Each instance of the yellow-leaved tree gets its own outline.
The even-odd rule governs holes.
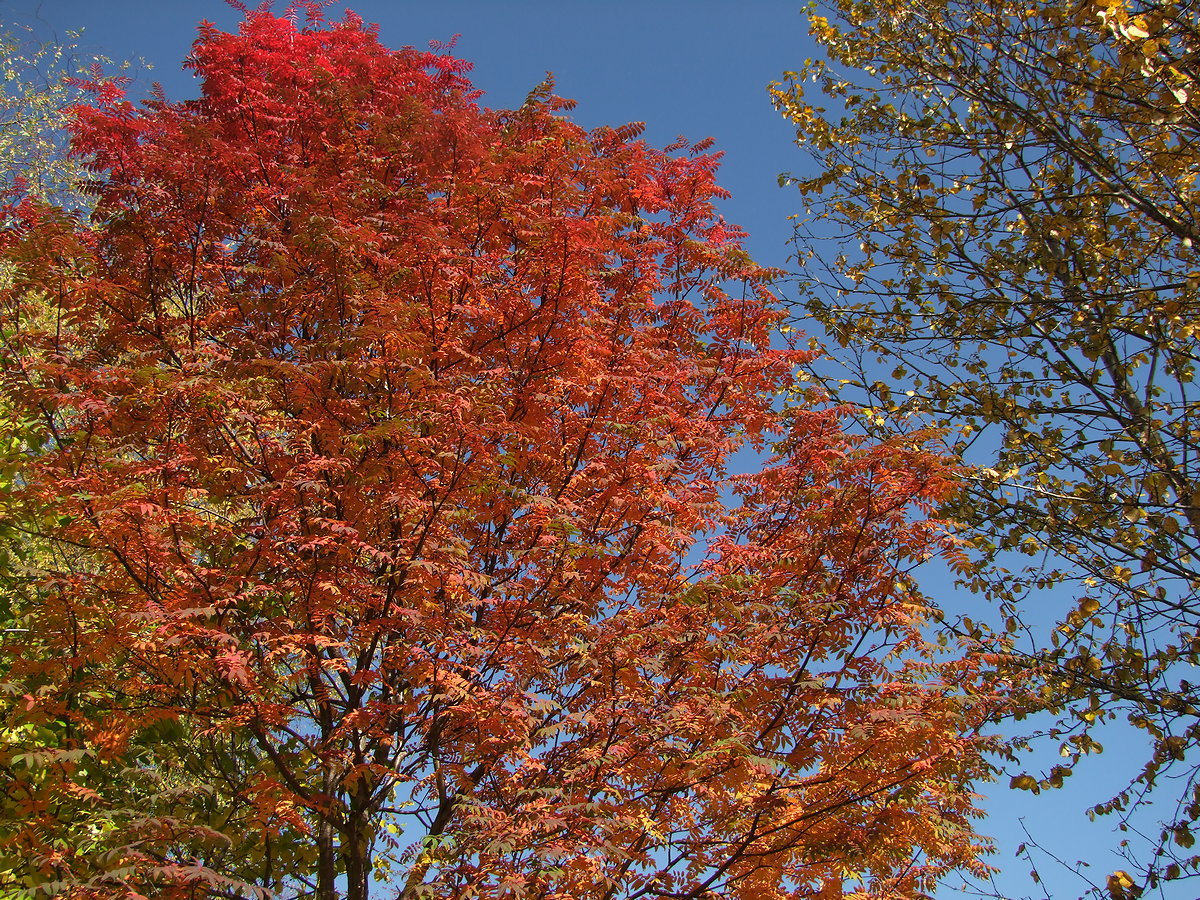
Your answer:
[[[1061,764],[1014,778],[1014,786],[1037,790],[1059,786],[1082,756],[1098,750],[1099,725],[1121,718],[1148,734],[1152,749],[1116,797],[1099,797],[1092,813],[1126,816],[1146,797],[1155,798],[1156,826],[1143,845],[1126,848],[1133,864],[1096,888],[1118,898],[1198,872],[1192,834],[1200,815],[1200,685],[1194,669],[1200,660],[1200,390],[1195,381],[1200,321],[1200,145],[1200,20],[1195,6],[1168,0],[837,0],[810,12],[811,33],[826,53],[772,87],[775,101],[818,166],[813,176],[791,178],[808,207],[797,234],[805,264],[801,305],[841,344],[846,371],[827,380],[838,399],[856,405],[866,429],[885,432],[913,415],[944,426],[971,468],[962,494],[945,512],[962,524],[961,580],[996,601],[994,631],[967,620],[953,625],[964,639],[991,643],[1012,665],[1041,674],[1041,695],[1030,703],[1055,714]]]

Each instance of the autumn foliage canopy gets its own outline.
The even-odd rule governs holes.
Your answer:
[[[950,490],[950,472],[917,438],[862,445],[840,432],[837,412],[790,388],[806,353],[786,346],[765,274],[714,210],[716,158],[704,145],[651,149],[633,126],[584,132],[546,87],[513,112],[486,110],[448,49],[388,51],[358,19],[303,24],[257,11],[232,35],[204,25],[190,64],[204,85],[200,100],[132,106],[110,85],[76,116],[75,149],[89,160],[97,206],[89,218],[15,197],[3,235],[3,385],[17,414],[38,423],[14,488],[49,553],[20,637],[5,636],[7,727],[29,727],[47,747],[1,759],[20,813],[1,825],[11,846],[2,884],[49,884],[73,896],[547,897],[914,897],[952,868],[979,868],[970,782],[986,773],[979,730],[994,705],[972,662],[932,654],[921,636],[927,610],[904,572],[938,548],[938,530],[918,515]]]

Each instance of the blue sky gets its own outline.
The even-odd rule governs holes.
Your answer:
[[[771,107],[765,86],[787,68],[795,69],[816,52],[806,33],[801,0],[443,0],[434,3],[399,0],[350,0],[349,7],[380,27],[381,40],[388,46],[417,45],[460,35],[455,53],[475,64],[473,79],[490,107],[513,107],[551,71],[560,95],[579,101],[572,118],[587,127],[645,121],[647,140],[661,146],[681,135],[694,141],[711,136],[725,153],[720,181],[734,196],[722,206],[725,217],[749,230],[748,250],[763,264],[788,268],[789,216],[801,207],[796,196],[776,183],[780,172],[802,170],[807,160],[792,144],[792,131]],[[118,60],[139,58],[153,66],[144,78],[161,82],[169,99],[195,96],[196,82],[180,68],[202,17],[231,29],[241,16],[219,0],[0,0],[0,24],[26,24],[43,40],[65,40],[67,30],[83,29],[82,47]],[[1064,790],[1036,798],[995,786],[991,817],[980,829],[999,838],[1003,851],[993,860],[1008,871],[997,883],[1009,897],[1076,897],[1087,886],[1072,877],[1056,877],[1053,863],[1042,869],[1043,886],[1028,880],[1028,862],[1013,859],[1013,847],[1025,839],[1019,819],[1022,815],[1033,836],[1069,861],[1090,852],[1098,882],[1121,863],[1102,849],[1116,843],[1109,820],[1089,827],[1082,810],[1119,789],[1141,758],[1142,748],[1119,740],[1110,743],[1109,761],[1085,768]],[[328,12],[340,18],[342,4]],[[1184,900],[1183,892],[1161,895]]]

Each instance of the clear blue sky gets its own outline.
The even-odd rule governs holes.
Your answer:
[[[363,0],[345,4],[378,26],[386,46],[419,46],[460,35],[455,53],[475,64],[473,79],[490,107],[515,107],[548,72],[554,73],[558,94],[579,101],[572,117],[586,127],[646,121],[646,139],[662,146],[681,134],[694,141],[711,135],[725,155],[719,181],[734,194],[722,207],[727,218],[749,230],[748,250],[763,264],[788,267],[789,215],[800,207],[793,192],[777,187],[778,174],[804,168],[806,159],[792,144],[792,130],[772,109],[765,88],[770,81],[817,53],[806,34],[801,0]],[[43,40],[63,40],[69,30],[83,29],[82,47],[118,60],[139,58],[153,66],[144,79],[161,82],[171,100],[196,96],[196,82],[180,68],[202,18],[232,29],[241,16],[220,0],[0,0],[0,25],[26,24]],[[1122,863],[1104,849],[1118,843],[1108,820],[1089,827],[1082,809],[1116,791],[1141,758],[1142,748],[1108,740],[1109,759],[1076,775],[1068,789],[1036,798],[995,785],[990,817],[980,829],[997,837],[1002,851],[993,861],[1007,871],[997,884],[1009,897],[1075,898],[1086,885],[1047,864],[1041,869],[1046,885],[1030,882],[1026,861],[1013,859],[1013,848],[1024,839],[1018,818],[1023,816],[1034,837],[1070,861],[1087,854],[1097,881]],[[1192,898],[1181,891],[1162,895],[1173,900]],[[341,16],[341,3],[327,11],[331,19]]]

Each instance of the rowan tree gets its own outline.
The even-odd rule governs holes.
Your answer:
[[[159,832],[120,850],[122,889],[185,896],[241,896],[256,886],[294,897],[918,897],[950,869],[982,870],[971,782],[988,774],[981,728],[1004,699],[976,658],[938,655],[922,637],[930,609],[911,589],[910,566],[940,549],[940,528],[922,515],[951,489],[954,472],[918,433],[870,445],[842,434],[838,411],[805,394],[784,402],[796,368],[812,355],[783,342],[768,276],[740,248],[741,232],[717,216],[716,157],[705,144],[651,149],[633,126],[584,132],[545,85],[514,111],[486,110],[450,49],[388,51],[355,16],[328,25],[310,8],[305,26],[258,9],[231,35],[204,24],[189,63],[203,84],[200,100],[133,106],[108,85],[78,115],[74,146],[93,171],[97,203],[89,219],[23,201],[4,235],[5,386],[20,411],[45,423],[46,447],[29,464],[17,494],[56,507],[46,539],[87,550],[97,562],[49,582],[37,624],[59,657],[17,664],[57,686],[65,669],[107,703],[107,716],[82,718],[54,692],[29,700],[71,720],[76,746],[104,758],[165,729],[186,735],[186,760],[154,758],[156,774],[212,772],[229,813],[178,803]],[[46,806],[31,827],[54,831],[56,809]],[[738,451],[759,459],[749,474],[731,470]]]
[[[942,512],[959,522],[974,557],[960,560],[963,581],[999,602],[999,634],[965,622],[958,633],[998,649],[1025,632],[1011,663],[1042,675],[1040,705],[1061,714],[1053,733],[1066,759],[1041,776],[1020,775],[1013,784],[1037,790],[1058,786],[1080,757],[1099,749],[1092,726],[1121,716],[1150,735],[1154,752],[1128,789],[1093,810],[1126,814],[1146,792],[1165,804],[1161,835],[1152,836],[1137,879],[1117,878],[1114,895],[1196,871],[1199,858],[1187,854],[1200,807],[1195,748],[1200,738],[1200,701],[1190,668],[1200,662],[1196,553],[1200,542],[1200,471],[1197,467],[1196,323],[1200,310],[1196,257],[1197,18],[1186,3],[1113,0],[1083,3],[933,0],[898,4],[836,2],[811,19],[811,33],[827,54],[774,87],[774,97],[819,168],[815,177],[794,179],[809,207],[804,308],[840,342],[848,372],[829,381],[839,399],[855,405],[869,433],[885,432],[913,416],[950,430],[963,457],[975,463],[960,494]],[[804,92],[807,81],[819,84],[829,109],[811,105]],[[1042,611],[1069,597],[1054,617]]]

